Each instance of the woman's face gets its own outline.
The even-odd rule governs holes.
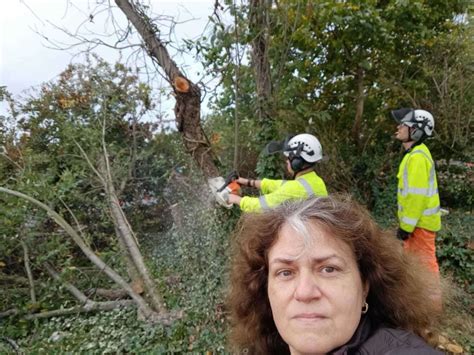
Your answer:
[[[309,229],[312,239],[310,247],[304,245],[303,238],[285,223],[274,245],[270,248],[268,256],[269,267],[268,284],[268,294],[274,321],[279,332],[283,339],[289,346],[292,354],[321,354],[326,353],[348,342],[354,333],[360,321],[362,308],[369,287],[364,287],[353,252],[346,243],[338,239],[317,225],[311,225]]]

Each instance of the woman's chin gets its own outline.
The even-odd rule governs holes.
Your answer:
[[[332,337],[312,334],[308,332],[306,335],[304,331],[294,338],[294,341],[289,340],[288,342],[292,355],[311,354],[326,354],[338,346],[327,341]]]

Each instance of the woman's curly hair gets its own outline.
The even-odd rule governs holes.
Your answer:
[[[431,325],[439,310],[430,296],[434,280],[433,275],[414,257],[404,252],[400,243],[393,234],[382,230],[375,222],[366,209],[346,195],[333,195],[328,197],[319,197],[297,202],[287,202],[266,212],[244,214],[241,218],[233,238],[231,262],[230,289],[227,301],[231,317],[230,345],[234,351],[256,354],[282,354],[289,353],[289,348],[280,336],[274,323],[267,293],[268,261],[267,256],[269,250],[275,242],[283,225],[296,220],[305,224],[314,223],[324,228],[332,235],[346,242],[354,252],[362,279],[370,285],[367,301],[370,308],[366,316],[370,317],[372,324],[404,329],[420,335]]]

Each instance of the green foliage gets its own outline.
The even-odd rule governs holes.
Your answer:
[[[30,343],[27,337],[30,331],[26,324],[22,324],[24,331],[19,330],[19,324],[4,327],[1,333],[15,339],[22,350],[31,353],[86,353],[90,354],[119,353],[204,353],[209,350],[223,353],[224,333],[218,334],[213,330],[193,326],[193,322],[187,319],[178,322],[169,327],[165,327],[158,325],[150,325],[136,320],[136,310],[117,309],[111,312],[87,316],[79,315],[61,318],[52,318],[51,320],[38,322],[35,332],[35,341]]]
[[[104,146],[108,152],[112,176],[118,194],[133,224],[142,222],[145,217],[155,220],[154,228],[163,228],[167,222],[160,212],[167,208],[164,200],[152,199],[152,206],[145,205],[144,198],[163,193],[164,185],[178,160],[168,160],[165,154],[155,154],[160,141],[152,139],[155,128],[152,124],[142,121],[153,109],[149,88],[138,80],[136,73],[121,64],[111,65],[94,56],[88,58],[85,65],[70,65],[56,80],[42,85],[41,89],[22,101],[14,103],[19,110],[10,112],[10,125],[4,131],[4,149],[0,161],[0,182],[3,186],[20,191],[46,203],[65,218],[75,228],[81,231],[86,242],[107,264],[123,274],[123,258],[117,246],[114,227],[111,221],[102,183],[93,169],[103,172],[101,168]],[[50,262],[68,280],[70,276],[82,290],[99,285],[103,287],[109,283],[100,277],[92,277],[83,271],[90,263],[66,233],[41,211],[20,199],[1,194],[0,199],[0,248],[1,274],[25,278],[21,240],[27,245],[34,279],[40,282],[48,282],[43,267],[43,262]],[[58,297],[54,288],[38,294],[38,310],[48,310],[74,304],[70,296]],[[27,291],[17,296],[2,297],[6,309],[12,307],[27,310],[29,300]],[[177,149],[167,148],[164,141],[162,151],[177,157]],[[137,224],[144,229],[150,226]],[[98,284],[91,285],[92,280]]]
[[[389,110],[397,107],[412,106],[427,108],[435,114],[437,137],[429,143],[436,158],[457,158],[471,156],[468,143],[472,130],[473,91],[472,52],[472,26],[459,21],[454,15],[466,12],[466,3],[462,1],[445,2],[421,1],[346,1],[342,2],[320,1],[281,1],[273,7],[269,17],[271,32],[268,56],[271,66],[275,119],[273,125],[258,124],[258,119],[252,116],[252,108],[256,107],[255,86],[250,57],[239,68],[240,105],[238,115],[242,120],[239,135],[256,141],[250,147],[256,156],[269,139],[268,135],[259,132],[273,128],[271,140],[280,139],[287,133],[309,132],[322,140],[323,150],[330,158],[322,167],[320,174],[325,178],[330,190],[354,192],[371,206],[375,204],[379,194],[388,186],[377,177],[376,186],[370,183],[379,172],[394,174],[399,145],[391,143],[395,124],[388,116]],[[226,124],[233,126],[233,110],[236,72],[235,60],[238,42],[241,53],[248,54],[253,37],[243,24],[249,21],[249,6],[229,7],[237,19],[232,26],[225,27],[214,19],[215,27],[211,40],[199,42],[196,46],[205,59],[209,73],[224,74],[223,89],[217,93],[214,102],[214,115],[224,115]],[[219,146],[225,159],[231,159],[234,139],[234,131],[223,129],[223,124],[216,121],[208,125],[209,131],[221,133],[224,143]],[[276,172],[273,158],[255,160],[255,168],[259,176],[281,176],[281,170]],[[355,123],[357,98],[363,96],[363,110],[359,127]],[[363,91],[357,86],[360,79],[362,83]],[[248,163],[243,157],[242,164]]]
[[[440,198],[443,206],[451,208],[460,208],[466,210],[472,211],[474,206],[474,165],[470,162],[453,161],[448,164],[445,160],[437,162],[437,174],[440,193]]]
[[[468,289],[469,287],[469,292],[474,293],[472,282],[474,275],[474,257],[472,241],[472,226],[474,222],[474,218],[471,212],[457,211],[451,211],[449,215],[443,217],[443,229],[438,233],[437,244],[437,257],[443,272],[453,275],[455,280]]]
[[[196,191],[193,187],[201,182],[199,176],[191,170],[183,179],[187,179],[184,185],[177,183],[168,185],[168,197],[177,203],[173,214],[174,222],[172,227],[165,231],[160,232],[154,231],[141,238],[140,243],[150,266],[155,275],[159,275],[159,287],[168,309],[183,311],[183,318],[168,327],[149,324],[137,320],[136,310],[119,310],[92,315],[77,315],[33,322],[25,322],[13,319],[0,330],[0,335],[8,336],[16,340],[24,351],[33,353],[40,352],[84,352],[91,353],[116,352],[187,353],[224,352],[226,341],[227,315],[224,303],[228,262],[229,236],[239,214],[236,210],[232,211],[215,208],[214,202]]]

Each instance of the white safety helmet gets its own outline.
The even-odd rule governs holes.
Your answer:
[[[410,137],[413,141],[417,141],[424,137],[428,137],[432,136],[434,128],[434,118],[432,114],[426,110],[406,108],[402,108],[391,112],[392,116],[399,124],[403,124],[409,127],[414,127],[415,129],[410,132]]]
[[[293,137],[286,142],[285,142],[283,150],[284,155],[291,159],[296,158],[302,158],[305,162],[310,163],[314,163],[322,159],[322,148],[320,143],[318,139],[314,136],[310,134],[304,133],[303,134],[299,134]]]

